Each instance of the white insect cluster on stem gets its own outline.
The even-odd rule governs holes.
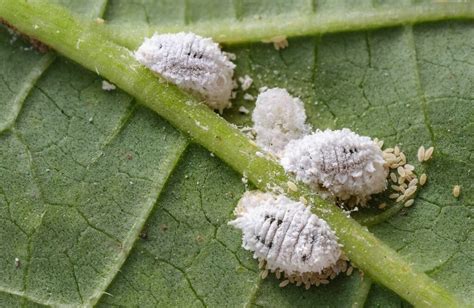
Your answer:
[[[285,147],[291,140],[300,138],[311,131],[310,125],[305,124],[306,118],[305,109],[303,103],[299,98],[293,97],[288,93],[286,89],[278,88],[267,89],[258,95],[254,111],[253,110],[252,119],[254,123],[254,130],[256,134],[256,143],[265,150],[277,156],[281,154]]]
[[[222,52],[218,44],[214,42],[209,38],[204,38],[193,33],[187,33],[182,32],[173,34],[155,34],[150,38],[146,38],[142,44],[135,53],[135,58],[141,63],[170,81],[182,88],[200,96],[206,100],[206,104],[222,113],[224,109],[230,107],[230,100],[234,83],[232,79],[234,71],[235,65],[231,62],[226,54]]]
[[[309,185],[322,194],[331,194],[341,201],[350,200],[351,204],[365,204],[372,194],[379,193],[386,189],[388,170],[382,151],[377,143],[368,137],[360,136],[348,129],[319,131],[311,134],[311,126],[305,123],[306,115],[303,102],[298,98],[292,97],[284,88],[265,89],[258,97],[252,117],[257,145],[281,159],[281,163],[286,171],[295,175],[296,179]]]
[[[378,144],[368,137],[361,136],[348,129],[334,130],[328,130],[315,132],[300,139],[292,141],[286,146],[282,156],[281,163],[287,172],[294,174],[297,180],[301,181],[317,189],[321,187],[329,191],[340,200],[347,200],[355,197],[357,203],[365,203],[370,195],[381,192],[386,189],[387,183],[386,179],[388,172],[382,152]]]
[[[285,170],[320,193],[328,194],[349,204],[365,204],[372,194],[386,190],[388,171],[394,165],[388,163],[377,141],[357,134],[348,129],[317,131],[311,134],[312,128],[307,124],[304,104],[299,98],[291,96],[286,89],[279,88],[265,89],[258,96],[252,116],[257,145],[279,158]],[[290,283],[304,284],[307,289],[312,285],[326,284],[340,272],[350,273],[352,270],[342,252],[335,235],[326,222],[314,215],[306,205],[306,200],[294,201],[285,196],[259,192],[247,192],[240,201],[235,211],[237,218],[229,223],[243,231],[243,247],[254,252],[254,257],[259,260],[263,279],[272,271],[279,279],[283,274],[285,279],[280,286]],[[201,96],[211,108],[221,111],[229,106],[235,84],[232,79],[235,66],[212,40],[190,33],[154,35],[144,42],[135,53],[137,60],[155,72],[184,89]],[[401,178],[408,177],[411,181],[404,195],[396,195],[408,208],[415,200],[408,198],[415,192],[417,181],[405,173],[405,168],[397,165]],[[239,79],[243,90],[249,89],[252,79],[247,75]],[[287,189],[297,192],[297,186],[289,180]],[[428,153],[423,153],[423,159],[428,160],[433,152],[430,148]],[[253,96],[247,93],[243,98],[253,100]]]
[[[315,215],[303,203],[292,200],[283,195],[277,195],[255,191],[244,193],[235,211],[237,218],[229,223],[231,225],[242,230],[243,234],[243,248],[254,252],[254,258],[266,261],[266,270],[284,272],[286,276],[310,277],[310,274],[321,274],[329,269],[333,270],[341,257],[342,253],[335,234],[326,222]]]

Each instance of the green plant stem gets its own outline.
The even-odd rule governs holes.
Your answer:
[[[391,217],[395,215],[403,209],[404,207],[403,203],[398,202],[400,203],[393,203],[389,208],[378,214],[370,214],[368,215],[356,213],[355,213],[351,216],[358,221],[361,225],[369,227],[372,226],[377,225],[385,221]]]
[[[445,20],[474,19],[474,5],[470,3],[446,3],[436,3],[407,7],[395,7],[359,10],[350,12],[324,12],[313,14],[302,14],[291,13],[283,15],[271,16],[259,19],[253,18],[247,18],[240,20],[227,20],[207,22],[198,22],[188,25],[168,25],[128,24],[106,24],[98,25],[99,29],[107,33],[110,38],[121,45],[134,49],[142,42],[143,38],[151,35],[156,32],[161,33],[185,31],[190,31],[207,37],[211,37],[216,41],[226,44],[232,44],[267,41],[278,36],[292,37],[301,36],[319,35],[329,33],[366,30],[394,26]]]
[[[214,153],[233,168],[245,176],[259,189],[266,190],[275,186],[287,189],[288,176],[277,162],[269,158],[255,155],[259,148],[239,131],[190,95],[181,91],[175,86],[164,81],[137,62],[129,50],[110,41],[94,28],[75,18],[66,10],[41,0],[30,1],[20,0],[0,0],[0,17],[14,26],[20,31],[43,42],[62,54],[106,78],[136,98],[143,104],[156,112],[195,141]],[[461,302],[425,274],[416,271],[395,252],[335,206],[321,199],[304,185],[298,185],[299,191],[288,194],[293,198],[304,197],[313,204],[312,209],[314,213],[328,222],[337,234],[347,256],[363,271],[376,281],[391,289],[416,306],[460,307]]]

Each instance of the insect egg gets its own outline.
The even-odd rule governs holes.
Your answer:
[[[300,277],[295,280],[313,275],[326,275],[322,276],[317,276],[313,278],[326,279],[334,273],[333,277],[340,271],[335,267],[342,254],[337,237],[326,222],[315,215],[303,203],[291,200],[283,195],[275,195],[270,193],[254,192],[246,192],[240,201],[235,212],[238,218],[228,223],[231,225],[242,230],[243,234],[243,248],[254,252],[254,257],[264,261],[265,269],[276,273],[285,272],[285,277]]]
[[[252,119],[254,123],[254,129],[256,133],[256,143],[264,149],[278,156],[283,150],[287,143],[291,140],[300,138],[310,131],[310,127],[305,124],[306,116],[303,102],[298,98],[292,97],[285,89],[279,88],[266,89],[258,95],[255,108],[252,115]]]
[[[364,204],[371,194],[378,193],[386,189],[387,182],[388,168],[384,166],[385,162],[383,153],[376,143],[368,137],[360,136],[348,129],[319,131],[288,143],[283,153],[281,162],[286,171],[294,174],[298,180],[317,188],[322,186],[341,200],[356,199],[358,203]]]
[[[155,72],[159,74],[167,80],[176,84],[183,89],[194,93],[206,99],[206,103],[212,108],[221,111],[230,106],[230,100],[232,91],[234,84],[232,78],[235,66],[229,59],[227,55],[221,51],[218,44],[214,42],[209,38],[204,38],[193,33],[187,33],[181,32],[174,34],[155,34],[150,38],[146,38],[142,44],[134,54],[136,59],[141,63]]]

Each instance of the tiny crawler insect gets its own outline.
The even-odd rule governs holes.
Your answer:
[[[429,161],[427,160],[431,159],[432,155],[434,151],[434,147],[431,147],[427,149],[424,154],[424,161]]]
[[[453,188],[452,193],[455,198],[458,198],[461,192],[461,188],[460,185],[455,185]]]
[[[392,182],[397,183],[398,180],[396,175],[394,175],[396,174],[392,172],[391,174],[390,172],[390,177],[392,181]]]
[[[269,152],[279,156],[290,140],[301,138],[310,131],[310,126],[305,124],[306,119],[306,115],[303,103],[299,98],[292,97],[285,89],[279,88],[266,89],[258,95],[255,108],[252,115],[252,119],[254,124],[254,129],[256,133],[256,143],[264,149]]]
[[[349,276],[351,275],[353,271],[353,267],[351,266],[347,271],[346,273],[348,277]]]
[[[263,40],[262,42],[267,43],[273,43],[274,48],[277,50],[283,49],[289,46],[289,44],[286,36],[282,35],[280,35],[271,38],[267,40]]]
[[[400,166],[400,167],[397,168],[397,170],[398,174],[402,177],[405,177],[405,170],[404,168]]]
[[[102,83],[102,89],[105,91],[111,91],[116,89],[116,86],[113,84],[112,84],[105,80],[103,80]]]
[[[417,157],[419,162],[423,162],[424,160],[425,153],[425,149],[424,146],[420,146],[417,153]]]
[[[427,175],[424,173],[420,176],[420,180],[419,182],[422,187],[426,182],[427,180]]]
[[[244,91],[248,90],[252,84],[253,82],[253,80],[250,76],[246,75],[243,77],[239,77],[238,79],[241,84],[241,89]]]
[[[173,34],[155,34],[150,38],[146,38],[142,44],[135,53],[135,58],[141,63],[155,72],[184,89],[199,95],[206,99],[206,103],[212,108],[218,110],[222,113],[224,109],[230,106],[230,100],[234,83],[232,79],[235,66],[229,59],[227,55],[221,51],[218,44],[214,42],[209,38],[204,38],[193,33],[187,33],[181,32]]]
[[[237,218],[229,223],[231,225],[242,230],[243,234],[243,248],[254,252],[254,258],[260,259],[260,265],[265,276],[268,271],[275,272],[277,276],[291,277],[290,282],[299,280],[306,285],[305,278],[315,277],[314,282],[323,280],[340,272],[344,262],[340,262],[342,254],[337,237],[326,222],[311,213],[310,209],[300,202],[294,201],[282,195],[277,195],[255,191],[244,193],[235,210]],[[282,282],[284,287],[287,283]]]
[[[319,131],[288,143],[283,153],[281,161],[282,165],[286,171],[295,174],[296,179],[317,188],[321,186],[329,191],[341,200],[356,199],[356,203],[364,204],[372,194],[378,193],[386,189],[387,183],[388,169],[385,165],[383,153],[376,143],[368,137],[360,136],[348,129]]]
[[[290,181],[287,182],[287,183],[289,190],[294,191],[294,192],[298,191],[298,188],[296,184]]]

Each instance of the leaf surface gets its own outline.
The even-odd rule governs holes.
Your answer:
[[[101,305],[221,306],[226,305],[296,306],[311,305],[337,306],[362,305],[368,293],[367,305],[400,304],[398,297],[379,287],[370,287],[370,280],[359,276],[340,277],[327,286],[305,290],[291,286],[281,290],[275,278],[260,280],[256,262],[240,246],[240,234],[225,224],[231,219],[233,208],[245,188],[237,174],[197,145],[188,146],[189,141],[152,112],[137,106],[133,100],[119,90],[108,92],[102,91],[100,77],[52,54],[40,55],[19,41],[13,42],[3,27],[0,33],[0,95],[2,103],[0,107],[0,211],[1,227],[0,258],[0,304],[11,305],[49,304],[90,305],[100,300]],[[471,22],[444,22],[435,24],[291,39],[289,48],[277,52],[270,44],[245,44],[227,49],[237,55],[237,75],[250,75],[255,81],[249,92],[256,97],[259,86],[284,87],[305,101],[310,122],[317,128],[349,127],[357,132],[382,139],[389,145],[399,144],[416,166],[416,149],[422,144],[436,146],[435,157],[426,167],[430,183],[420,192],[415,205],[371,229],[418,267],[464,298],[472,300],[472,206],[474,202],[472,182],[472,142],[474,135],[472,105],[473,75],[472,44],[473,30]],[[110,1],[105,13],[106,19],[116,23],[132,21],[157,26],[168,23],[188,25],[205,20],[219,24],[226,20],[271,16],[286,18],[299,12],[312,11],[335,13],[374,7],[372,3],[361,1],[357,4],[303,1],[287,2],[218,1],[214,3],[187,1]],[[224,115],[235,124],[249,125],[249,116],[237,112],[239,105],[252,109],[253,102],[244,101],[240,92],[233,108]],[[75,12],[98,17],[104,4],[72,3]],[[454,184],[462,184],[462,195],[458,200],[452,197],[451,190]],[[15,257],[22,263],[17,269]]]

